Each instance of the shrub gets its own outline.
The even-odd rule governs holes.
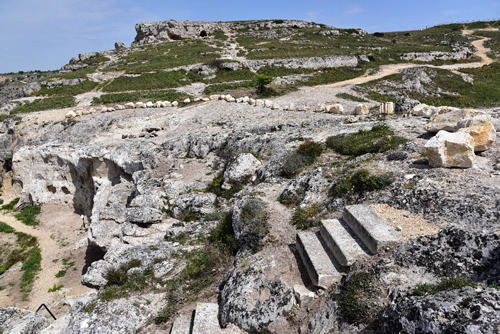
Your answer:
[[[261,94],[265,92],[266,88],[265,86],[269,84],[273,81],[273,78],[269,76],[260,74],[253,77],[252,80],[257,88],[257,90],[256,90],[258,94]]]
[[[383,33],[379,32],[375,32],[373,35],[376,37],[383,37],[386,35]]]
[[[220,219],[218,224],[215,229],[211,231],[208,239],[210,243],[219,249],[223,253],[234,255],[237,251],[238,247],[237,243],[234,237],[234,232],[232,224],[232,212],[225,212]]]
[[[356,133],[352,134],[332,136],[327,138],[326,145],[341,154],[353,156],[359,156],[368,153],[381,153],[393,149],[402,144],[406,143],[406,139],[402,137],[396,136],[391,128],[383,124],[374,126],[369,130],[360,130]]]
[[[305,230],[315,226],[318,226],[320,221],[320,214],[322,210],[321,206],[317,204],[307,208],[303,208],[299,207],[295,210],[291,223],[299,229]]]
[[[106,275],[106,278],[108,282],[107,285],[110,286],[116,285],[119,286],[124,285],[127,281],[127,273],[124,271],[120,269],[112,268],[113,269],[109,269]]]
[[[366,272],[359,272],[352,275],[344,286],[339,299],[339,303],[340,309],[348,321],[352,323],[369,323],[377,318],[378,314],[381,310],[377,310],[377,306],[368,299],[374,295],[370,288],[371,283],[373,279],[372,275]]]
[[[58,291],[59,290],[64,286],[62,285],[57,285],[54,283],[52,288],[48,289],[48,291],[49,293]]]
[[[323,151],[323,146],[319,143],[312,141],[306,141],[299,146],[296,151],[292,152],[285,157],[282,167],[281,175],[285,177],[291,177],[301,172],[306,166],[310,165],[316,161]]]
[[[205,191],[214,193],[216,195],[222,197],[226,199],[231,199],[234,195],[242,190],[250,181],[252,177],[248,177],[243,180],[239,182],[232,183],[230,189],[222,189],[223,181],[223,173],[217,175],[207,187]]]
[[[13,211],[18,202],[19,202],[20,198],[18,197],[17,197],[7,204],[2,205],[0,208],[0,210],[10,212],[8,211]]]
[[[266,227],[266,222],[269,214],[265,211],[266,203],[258,198],[251,198],[246,201],[243,207],[239,218],[242,231],[239,240],[240,247],[248,249],[252,254],[258,252],[262,247],[262,240],[267,235],[268,231]]]
[[[367,191],[381,190],[392,183],[392,179],[390,177],[386,176],[371,175],[369,171],[365,169],[361,169],[356,172],[350,176],[346,176],[340,177],[336,183],[333,187],[331,192],[334,197],[339,197],[347,195],[351,193],[356,193],[361,194]]]

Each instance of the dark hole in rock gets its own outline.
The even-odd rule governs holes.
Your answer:
[[[86,274],[87,271],[91,264],[96,261],[103,259],[105,252],[99,247],[93,244],[89,244],[86,251],[85,258],[85,264],[82,270],[82,275]]]
[[[208,33],[204,30],[201,31],[199,36],[202,37],[207,37],[208,35]]]
[[[47,190],[53,193],[56,193],[56,188],[52,185],[48,185],[47,188]]]

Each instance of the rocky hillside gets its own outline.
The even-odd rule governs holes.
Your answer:
[[[137,36],[131,48],[117,42],[115,50],[78,55],[59,71],[6,74],[0,85],[0,155],[2,185],[0,223],[0,333],[65,333],[388,333],[497,332],[500,325],[500,212],[500,147],[496,133],[500,130],[499,22],[441,26],[419,31],[368,34],[360,29],[342,29],[301,21],[273,20],[234,22],[149,22],[136,24]],[[54,316],[45,309],[37,310],[43,302]]]

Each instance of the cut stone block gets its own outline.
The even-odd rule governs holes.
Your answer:
[[[307,270],[313,284],[317,286],[325,289],[337,282],[340,282],[342,278],[342,274],[337,270],[332,262],[334,258],[329,256],[326,250],[317,234],[313,232],[301,232],[297,234],[297,249]]]
[[[321,236],[326,243],[329,249],[337,260],[342,266],[350,266],[355,262],[358,257],[366,254],[357,242],[340,222],[336,219],[322,220],[320,227]]]
[[[344,208],[343,214],[343,218],[351,228],[358,236],[372,253],[376,254],[381,247],[399,242],[400,238],[397,232],[380,217],[369,207],[365,205],[352,205]]]
[[[190,327],[191,327],[192,314],[180,314],[175,320],[173,324],[171,329],[170,334],[189,334],[191,329]]]
[[[297,301],[300,306],[306,306],[311,302],[313,301],[315,297],[315,293],[306,288],[305,286],[301,285],[296,285],[293,287],[295,298],[296,296]]]
[[[218,304],[210,303],[198,303],[196,309],[194,319],[192,334],[205,334],[210,333],[217,334],[222,333],[219,323],[218,318],[218,313],[219,309]]]

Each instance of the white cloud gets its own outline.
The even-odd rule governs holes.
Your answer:
[[[365,10],[361,5],[357,4],[351,4],[353,5],[349,5],[347,9],[344,13],[345,15],[349,15],[350,16],[358,14],[365,11]]]

